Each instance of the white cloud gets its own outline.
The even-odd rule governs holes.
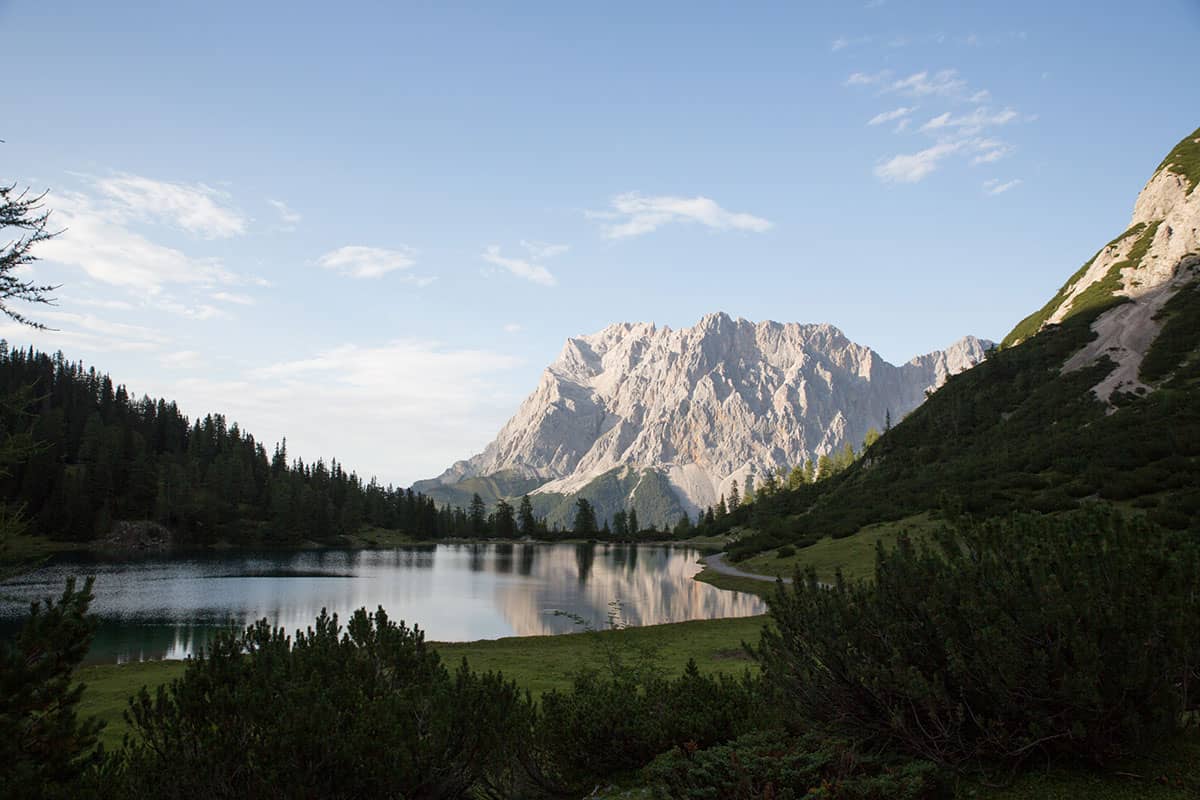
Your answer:
[[[145,352],[159,349],[171,341],[158,330],[134,324],[113,322],[91,314],[53,310],[39,312],[37,320],[49,326],[52,330],[34,330],[6,319],[0,322],[0,337],[12,342],[28,342],[47,352],[63,350],[71,357],[77,357],[80,352]]]
[[[177,399],[186,413],[199,414],[216,408],[267,444],[287,437],[289,454],[313,462],[318,456],[335,457],[364,476],[380,475],[403,483],[432,476],[491,438],[521,400],[504,382],[522,362],[518,358],[492,349],[455,349],[435,341],[397,340],[376,346],[348,344],[315,352],[311,356],[249,369],[227,380],[215,380],[204,374],[187,374],[162,386],[150,387],[154,393]]]
[[[912,107],[900,107],[890,111],[882,112],[871,118],[868,122],[868,126],[875,126],[904,118],[913,113],[916,109]]]
[[[113,202],[118,212],[136,219],[155,219],[173,224],[191,233],[210,238],[224,238],[244,233],[247,221],[237,212],[224,204],[228,196],[203,184],[192,185],[166,182],[135,175],[119,175],[95,180],[97,189]]]
[[[881,179],[888,182],[911,183],[918,182],[935,170],[942,160],[961,149],[965,143],[961,142],[943,142],[915,153],[897,155],[876,167],[875,174]]]
[[[199,368],[204,365],[205,360],[199,352],[192,350],[185,350],[161,355],[158,360],[161,366],[168,369],[177,369],[194,370]]]
[[[978,107],[968,114],[958,115],[947,112],[931,119],[921,126],[920,130],[924,132],[936,131],[951,128],[958,128],[963,135],[973,135],[987,128],[1004,125],[1017,119],[1019,115],[1010,107],[999,111],[993,111],[985,107]]]
[[[415,264],[414,251],[409,248],[397,249],[389,249],[361,246],[343,246],[320,257],[317,262],[318,266],[355,278],[378,278],[392,271],[409,269]]]
[[[961,94],[967,85],[954,69],[947,69],[931,74],[925,70],[894,81],[887,87],[886,91],[899,93],[915,97],[920,97],[933,95],[942,96],[952,96]]]
[[[881,83],[889,77],[891,73],[887,69],[876,73],[870,73],[856,72],[851,74],[844,83],[848,86],[858,86],[873,85]]]
[[[523,330],[523,326],[517,323],[509,323],[502,326],[505,333],[513,334],[521,332]]]
[[[837,52],[851,46],[858,46],[870,43],[874,38],[870,36],[864,36],[853,38],[849,38],[841,36],[831,42],[831,52]]]
[[[538,241],[521,240],[520,244],[530,255],[535,260],[543,260],[553,258],[568,252],[570,246],[563,244],[555,244]]]
[[[516,276],[544,286],[554,286],[557,282],[555,277],[543,266],[521,259],[504,257],[501,253],[499,245],[489,245],[481,257],[487,262],[505,269]]]
[[[1013,179],[1006,182],[1001,182],[997,179],[992,179],[984,182],[983,186],[988,195],[997,195],[1006,192],[1022,183],[1022,179]]]
[[[268,198],[267,201],[276,211],[285,230],[295,230],[295,226],[302,220],[302,215],[294,211],[283,201]]]
[[[154,306],[160,310],[179,316],[198,321],[230,317],[229,313],[210,304],[205,303],[190,305],[167,297],[156,299]]]
[[[175,283],[207,285],[238,283],[240,278],[224,268],[218,260],[209,258],[194,258],[177,249],[155,243],[125,226],[128,216],[125,209],[102,203],[87,195],[75,191],[55,194],[52,225],[65,229],[60,236],[43,243],[40,255],[46,260],[77,267],[96,280],[112,285],[155,294],[166,284]]]
[[[727,211],[710,198],[699,196],[689,198],[670,196],[647,197],[635,191],[615,196],[611,203],[612,211],[592,212],[590,216],[600,219],[619,220],[605,227],[605,235],[609,238],[622,238],[646,234],[670,223],[697,223],[716,230],[736,230],[763,233],[773,225],[767,220],[747,213]]]
[[[254,305],[256,301],[253,297],[243,294],[220,291],[212,294],[211,296],[213,300],[241,305]]]

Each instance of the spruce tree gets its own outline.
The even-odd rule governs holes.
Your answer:
[[[597,532],[597,527],[595,511],[590,502],[581,496],[576,502],[576,509],[572,529],[574,535],[581,538],[593,538]]]
[[[630,508],[628,515],[628,531],[629,535],[635,537],[640,533],[641,529],[635,508]]]
[[[741,503],[739,493],[738,483],[735,478],[732,482],[731,487],[729,492],[728,511],[731,512],[737,509]]]
[[[528,494],[523,496],[519,505],[518,516],[518,522],[520,534],[529,537],[535,537],[538,532],[538,524],[533,512],[531,501]]]
[[[487,518],[486,509],[484,502],[479,494],[474,493],[468,509],[468,517],[471,533],[476,536],[483,535],[486,531]]]

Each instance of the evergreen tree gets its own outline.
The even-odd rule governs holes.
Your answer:
[[[613,516],[613,532],[619,538],[623,538],[627,537],[629,533],[628,522],[628,513],[622,509],[617,511]]]
[[[812,460],[806,460],[804,466],[803,475],[804,473],[804,482],[807,484],[813,484],[816,480],[816,463]]]
[[[628,535],[635,537],[639,535],[641,531],[641,527],[638,520],[636,509],[631,507],[628,513]]]
[[[744,494],[741,503],[743,505],[748,505],[752,503],[754,498],[754,483],[752,475],[747,475],[744,484]]]
[[[529,495],[527,494],[523,496],[519,505],[518,516],[518,522],[520,534],[529,537],[535,537],[538,532],[538,524],[533,512],[532,505]]]
[[[597,524],[595,512],[590,502],[580,496],[576,503],[576,510],[573,522],[572,531],[575,536],[582,538],[593,538],[597,532]]]
[[[515,538],[517,534],[517,529],[513,510],[512,506],[502,499],[498,500],[494,514],[494,520],[493,531],[496,536],[502,538]]]
[[[736,479],[732,481],[729,493],[728,511],[732,512],[738,508],[741,503],[739,493],[738,483]]]
[[[471,534],[478,536],[486,533],[487,521],[486,507],[480,495],[476,492],[473,496],[468,509],[468,517]]]
[[[721,520],[726,516],[728,512],[724,495],[722,494],[720,497],[714,513],[714,516],[717,521]]]

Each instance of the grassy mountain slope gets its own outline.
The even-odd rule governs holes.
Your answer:
[[[1167,250],[1163,243],[1197,225],[1194,201],[1190,199],[1200,177],[1200,134],[1199,130],[1181,142],[1163,162],[1150,185],[1166,170],[1186,178],[1186,192],[1166,218],[1135,224],[1084,265],[1046,306],[1020,323],[982,365],[950,378],[931,398],[880,439],[851,468],[824,481],[765,497],[712,526],[719,532],[742,528],[741,541],[730,549],[735,560],[787,544],[808,546],[825,537],[842,538],[871,526],[921,515],[960,514],[991,518],[1016,511],[1061,512],[1092,502],[1108,502],[1168,528],[1200,532],[1200,267],[1191,249]],[[1113,308],[1132,301],[1160,326],[1132,353],[1142,359],[1136,375],[1145,385],[1132,392],[1117,392],[1103,402],[1093,390],[1128,353],[1114,347],[1081,368],[1065,372],[1063,364],[1100,334],[1123,320]],[[1169,254],[1171,269],[1157,271],[1157,297],[1143,293],[1132,299],[1119,291],[1130,275],[1146,276],[1146,265]],[[1079,284],[1098,257],[1107,269]],[[1066,301],[1070,303],[1059,324],[1044,325]]]

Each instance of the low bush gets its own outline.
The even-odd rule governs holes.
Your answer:
[[[762,701],[761,682],[747,674],[739,680],[724,674],[702,675],[692,661],[680,677],[672,679],[622,669],[603,674],[592,670],[578,674],[570,692],[554,692],[544,695],[535,735],[539,784],[556,792],[578,794],[640,769],[665,751],[689,752],[725,742],[760,725],[770,717]]]
[[[811,735],[794,738],[781,731],[758,731],[724,745],[700,751],[673,751],[660,757],[645,770],[645,779],[658,797],[676,800],[881,800],[924,800],[946,796],[938,771],[931,762],[862,753],[845,740]]]
[[[796,548],[790,545],[786,545],[779,548],[776,553],[777,558],[788,558],[794,556],[796,553]]]
[[[878,550],[874,582],[850,585],[840,579],[833,589],[822,589],[811,571],[789,587],[780,585],[771,606],[775,627],[765,630],[759,654],[769,683],[789,705],[789,717],[802,727],[817,721],[833,731],[946,765],[979,758],[1015,764],[1037,753],[1103,763],[1174,731],[1183,715],[1200,707],[1200,555],[1194,538],[1151,527],[1143,521],[1125,522],[1117,513],[1091,509],[1054,520],[1030,516],[937,534],[934,547],[917,547],[903,537],[894,550]]]
[[[176,680],[152,697],[144,689],[132,702],[126,716],[136,732],[127,741],[125,760],[108,769],[106,795],[146,798],[227,798],[370,797],[455,798],[507,784],[516,750],[526,743],[532,704],[498,674],[475,674],[464,666],[451,674],[427,645],[420,630],[390,621],[382,609],[372,615],[360,608],[343,631],[336,618],[323,613],[309,630],[292,638],[262,621],[241,634],[222,636]]]

